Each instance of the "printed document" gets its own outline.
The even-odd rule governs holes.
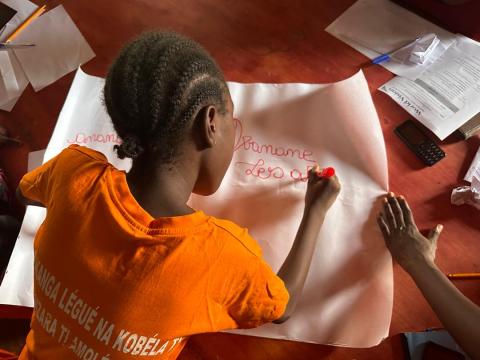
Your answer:
[[[445,52],[439,60],[425,71],[420,77],[413,81],[402,77],[396,77],[379,88],[387,94],[415,118],[431,130],[439,139],[443,140],[480,111],[480,104],[478,100],[480,96],[480,44],[467,38],[461,38]]]

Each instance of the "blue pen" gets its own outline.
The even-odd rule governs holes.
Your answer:
[[[35,44],[16,44],[4,43],[0,43],[0,51],[4,50],[13,49],[27,48],[35,46]]]
[[[391,55],[398,51],[403,50],[403,49],[412,45],[417,42],[420,38],[421,37],[417,37],[416,39],[398,48],[387,53],[381,55],[372,59],[372,64],[379,64],[390,60],[391,59]]]

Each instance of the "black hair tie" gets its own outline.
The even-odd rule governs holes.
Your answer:
[[[123,138],[123,142],[119,145],[115,145],[114,148],[117,152],[117,154],[120,159],[129,158],[135,159],[144,152],[144,148],[140,145],[140,141],[136,136],[128,135]]]

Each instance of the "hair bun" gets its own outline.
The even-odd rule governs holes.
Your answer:
[[[140,140],[137,137],[130,135],[124,137],[122,143],[119,145],[115,145],[114,148],[117,152],[117,154],[120,159],[129,158],[134,159],[138,157],[139,155],[143,153],[144,149],[140,144]]]

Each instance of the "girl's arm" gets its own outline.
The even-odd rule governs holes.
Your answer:
[[[309,179],[306,193],[304,214],[292,247],[285,261],[277,274],[284,282],[290,296],[286,309],[282,317],[273,322],[279,324],[285,322],[290,317],[294,310],[303,288],[309,269],[318,235],[326,214],[328,210],[335,200],[340,190],[340,184],[336,176],[328,178],[321,178],[319,174],[318,166],[309,172]]]

